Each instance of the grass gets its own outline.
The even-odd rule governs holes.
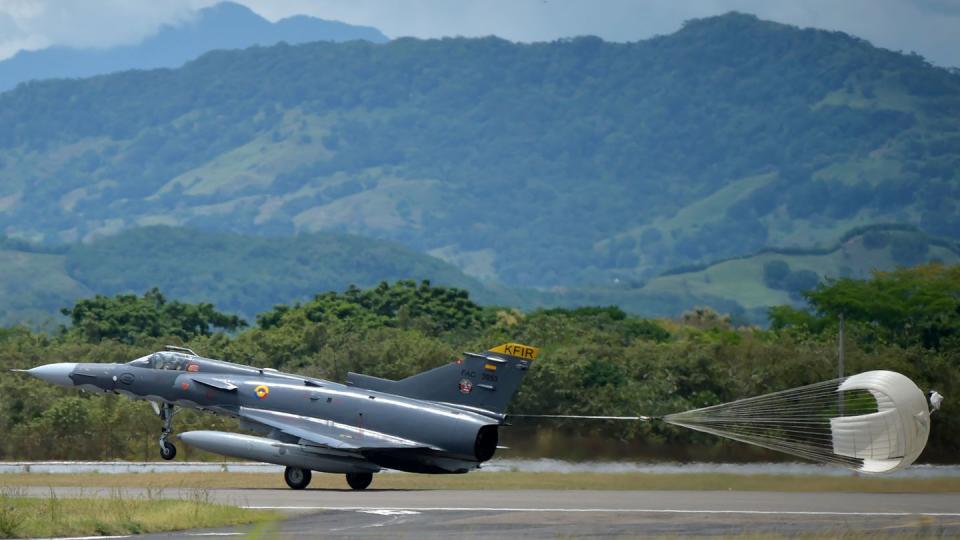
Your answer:
[[[651,280],[642,290],[653,292],[668,292],[680,295],[691,295],[701,298],[710,296],[735,300],[746,309],[751,309],[782,304],[790,304],[792,300],[786,291],[770,289],[763,281],[763,264],[773,260],[782,260],[788,263],[792,271],[811,270],[822,276],[836,277],[847,274],[858,279],[867,278],[874,269],[891,269],[898,266],[892,255],[890,246],[879,249],[869,249],[864,246],[863,236],[858,236],[827,254],[789,255],[767,253],[717,263],[699,271],[658,277]],[[960,259],[956,254],[942,247],[930,244],[927,260],[939,259],[948,264],[956,264]],[[887,232],[891,238],[899,236],[915,236],[914,233]]]
[[[135,534],[163,532],[196,528],[220,527],[274,521],[280,517],[276,512],[250,510],[219,504],[209,503],[209,490],[197,490],[185,499],[164,499],[161,490],[149,490],[143,497],[133,498],[118,490],[106,498],[59,498],[52,490],[47,497],[24,497],[17,489],[6,486],[0,492],[0,537],[6,538]]]
[[[376,475],[372,489],[422,489],[455,490],[493,489],[504,490],[540,489],[559,490],[692,490],[814,492],[917,493],[945,493],[960,492],[960,478],[898,479],[851,476],[744,475],[717,473],[688,474],[608,473],[584,473],[481,472],[462,475],[424,475],[393,473]],[[152,489],[179,488],[227,489],[262,488],[287,489],[280,474],[244,473],[219,473],[181,473],[83,474],[39,474],[35,473],[7,474],[0,476],[0,482],[7,486],[30,486],[148,488]],[[347,489],[343,475],[328,474],[315,474],[310,489]]]
[[[246,187],[266,187],[272,183],[276,174],[290,171],[321,158],[329,158],[332,154],[321,142],[324,135],[328,133],[333,121],[330,117],[312,115],[297,108],[284,113],[284,120],[272,130],[260,134],[249,142],[216,156],[195,168],[182,173],[165,184],[153,197],[160,196],[179,185],[184,189],[186,201],[191,196],[218,194],[229,196]],[[273,133],[282,134],[283,140],[272,141]],[[301,142],[300,135],[309,135],[310,142]]]

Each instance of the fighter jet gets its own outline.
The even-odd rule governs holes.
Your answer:
[[[346,384],[201,357],[189,349],[173,347],[121,364],[79,363],[54,363],[26,370],[28,374],[48,382],[93,392],[110,392],[149,401],[161,420],[160,456],[172,461],[178,451],[170,440],[177,406],[238,418],[242,428],[262,436],[216,431],[188,431],[178,436],[187,445],[227,456],[284,465],[284,479],[291,489],[306,489],[314,471],[345,474],[348,485],[356,491],[369,487],[374,474],[385,468],[409,472],[435,474],[466,473],[492,458],[498,447],[498,430],[505,422],[505,409],[540,349],[509,342],[482,353],[466,353],[457,361],[396,381],[349,372]]]

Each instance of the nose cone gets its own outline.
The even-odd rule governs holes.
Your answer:
[[[74,386],[74,382],[70,379],[69,375],[73,372],[77,365],[76,363],[55,363],[40,366],[27,370],[27,373],[41,380],[57,385],[70,387]]]

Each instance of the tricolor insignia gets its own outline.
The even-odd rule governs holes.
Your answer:
[[[489,371],[496,371],[497,367],[495,364],[487,363],[484,365],[484,369],[488,370]]]

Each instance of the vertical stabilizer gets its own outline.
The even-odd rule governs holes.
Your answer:
[[[502,414],[516,392],[524,376],[539,352],[538,348],[507,342],[482,353],[464,353],[464,357],[452,363],[432,369],[398,381],[393,381],[349,372],[347,379],[348,384],[373,390],[392,393],[408,397],[478,408]]]

